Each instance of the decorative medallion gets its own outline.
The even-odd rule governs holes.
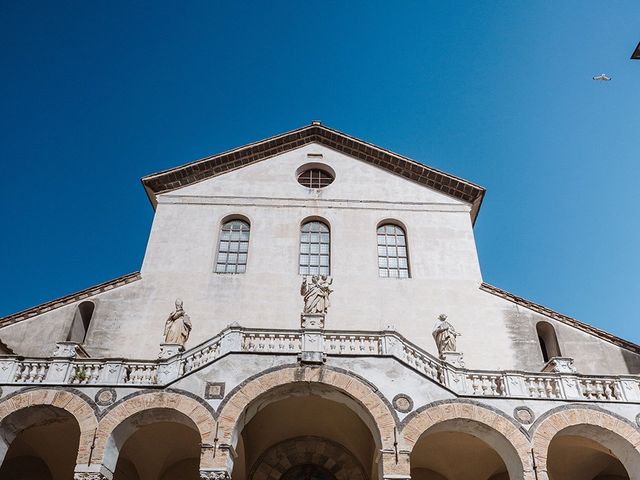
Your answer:
[[[395,396],[392,401],[394,408],[398,411],[402,413],[407,413],[413,410],[413,402],[411,398],[407,395],[402,393]]]
[[[523,406],[519,407],[516,407],[513,414],[515,419],[522,424],[529,425],[535,420],[535,416],[533,412],[530,408]]]
[[[207,382],[205,389],[205,399],[221,399],[224,397],[225,389],[225,382]]]
[[[640,412],[636,417],[636,423],[640,428]]]
[[[117,395],[115,389],[111,388],[102,388],[96,393],[95,398],[96,403],[100,406],[108,406],[114,403],[117,399]]]

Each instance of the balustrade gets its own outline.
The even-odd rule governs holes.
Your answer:
[[[596,379],[592,378],[583,378],[579,380],[580,389],[584,398],[594,400],[623,400],[622,391],[619,384],[616,380],[600,378]]]
[[[102,363],[93,363],[83,362],[81,363],[73,363],[70,370],[70,374],[68,378],[68,383],[75,384],[95,384],[99,383],[102,370],[106,364]]]
[[[535,398],[540,398],[559,399],[563,397],[559,382],[556,377],[548,376],[537,376],[525,375],[525,383],[530,397]]]
[[[379,355],[382,353],[381,340],[381,336],[369,335],[355,335],[333,334],[327,334],[324,341],[325,345],[325,353],[330,354],[364,354]]]
[[[46,361],[25,361],[17,363],[13,381],[17,383],[42,383],[49,369],[50,363]]]
[[[466,375],[467,379],[467,383],[470,387],[473,395],[486,396],[504,396],[505,392],[503,380],[501,375],[477,373],[470,373]]]
[[[483,372],[464,369],[436,358],[408,342],[391,330],[378,333],[323,331],[318,344],[321,352],[327,355],[393,356],[425,376],[464,396],[471,396],[558,399],[577,399],[593,401],[640,401],[640,381],[636,376],[606,377],[587,377],[574,373]],[[18,384],[125,385],[163,385],[195,370],[211,364],[222,355],[231,352],[294,354],[301,352],[303,347],[303,334],[299,331],[278,331],[252,330],[233,327],[198,347],[170,358],[153,361],[132,361],[72,358],[29,359],[7,356],[0,361],[0,383]]]
[[[276,333],[257,332],[253,333],[246,333],[243,335],[242,350],[249,352],[286,353],[296,353],[300,351],[302,343],[300,334],[296,333]]]
[[[211,362],[218,357],[220,350],[220,341],[216,341],[202,349],[195,352],[182,360],[182,372],[187,373]]]
[[[431,358],[426,354],[419,351],[405,344],[403,347],[403,360],[411,366],[427,376],[437,381],[442,382],[442,366],[440,362]]]
[[[123,377],[121,383],[128,384],[157,384],[157,376],[158,364],[128,364],[125,364],[125,368],[123,370]]]

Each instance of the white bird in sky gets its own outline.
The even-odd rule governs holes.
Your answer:
[[[602,74],[592,77],[594,81],[610,81],[611,79],[612,78],[606,75],[607,74],[602,73]]]

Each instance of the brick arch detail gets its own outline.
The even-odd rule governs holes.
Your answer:
[[[97,427],[94,451],[92,463],[103,463],[109,440],[116,428],[131,417],[139,413],[156,409],[164,409],[176,411],[188,417],[195,424],[201,439],[201,444],[213,444],[215,433],[215,420],[213,414],[199,402],[189,396],[180,393],[167,391],[159,391],[133,395],[124,399],[108,411],[100,420]]]
[[[529,451],[530,446],[529,437],[515,425],[505,416],[491,409],[474,402],[451,401],[428,405],[418,410],[408,418],[403,427],[400,437],[402,443],[401,448],[410,452],[423,435],[431,428],[448,421],[468,421],[485,426],[498,433],[507,444],[511,447],[520,464],[516,476],[511,477],[515,480],[521,479],[526,480],[535,479],[531,457]],[[510,475],[514,474],[515,468],[510,470]],[[503,461],[508,462],[503,456]]]
[[[547,458],[551,442],[558,433],[567,428],[581,425],[598,427],[614,434],[621,442],[627,444],[633,458],[619,458],[629,473],[631,480],[640,480],[640,469],[636,468],[640,465],[640,431],[625,420],[600,408],[580,405],[578,406],[562,406],[548,412],[536,422],[532,436],[533,453],[541,480],[548,480],[547,465]],[[611,445],[602,444],[615,453]],[[630,462],[634,464],[630,467]]]
[[[230,393],[224,400],[218,413],[218,434],[221,444],[232,444],[234,433],[247,407],[260,396],[279,387],[297,383],[306,383],[323,385],[331,387],[345,394],[359,404],[368,413],[378,430],[379,439],[383,448],[393,448],[394,436],[395,418],[390,408],[379,392],[355,376],[326,367],[315,368],[292,366],[267,371],[263,374],[255,377]]]
[[[253,467],[249,476],[249,480],[278,480],[291,468],[306,464],[311,464],[319,466],[329,471],[339,480],[367,480],[363,468],[354,455],[341,445],[323,438],[312,436],[304,436],[286,440],[275,445],[266,450],[258,459]]]
[[[26,408],[38,406],[51,406],[67,411],[76,419],[80,430],[80,438],[76,460],[76,464],[85,464],[89,461],[95,430],[98,423],[93,406],[83,398],[70,391],[52,388],[35,388],[13,394],[0,402],[0,423],[11,414]]]

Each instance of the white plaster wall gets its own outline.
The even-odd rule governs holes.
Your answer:
[[[534,324],[544,317],[479,289],[481,278],[468,204],[325,147],[312,144],[267,160],[160,196],[142,268],[142,280],[95,296],[97,305],[86,343],[87,352],[96,357],[156,358],[166,319],[177,297],[181,297],[194,326],[187,348],[209,339],[233,321],[247,327],[298,328],[302,302],[299,292],[298,258],[299,226],[307,217],[322,217],[331,226],[331,267],[334,283],[327,323],[329,329],[360,330],[380,330],[391,324],[404,336],[433,354],[437,352],[430,332],[437,315],[444,311],[463,336],[457,341],[469,368],[541,370],[543,364]],[[550,321],[556,328],[563,355],[574,357],[581,373],[639,373],[640,365],[638,356],[560,322]],[[52,354],[55,342],[65,340],[76,304],[1,329],[1,338],[22,355],[43,356]],[[249,219],[251,228],[247,273],[235,275],[214,274],[216,252],[221,222],[230,215],[242,215]],[[383,219],[394,219],[406,226],[411,279],[378,278],[377,268],[376,227]],[[335,183],[317,192],[297,184],[295,170],[310,161],[328,164],[336,173]],[[322,154],[321,160],[308,154]]]

